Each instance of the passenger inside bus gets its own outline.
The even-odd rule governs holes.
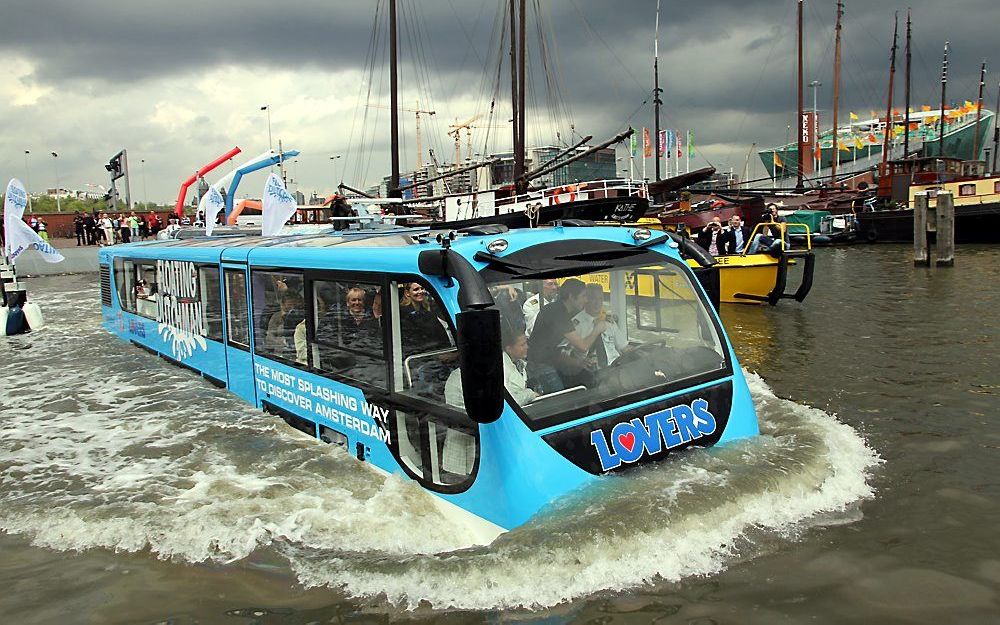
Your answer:
[[[553,279],[545,279],[540,282],[537,292],[526,300],[523,304],[522,311],[526,328],[526,335],[530,337],[534,327],[536,320],[541,308],[556,301],[559,288],[557,281]]]
[[[404,286],[399,306],[400,331],[404,338],[403,345],[404,354],[422,353],[442,349],[454,345],[446,323],[442,318],[437,304],[422,285],[412,281]]]
[[[366,309],[366,290],[356,286],[348,288],[345,298],[345,308],[339,319],[341,328],[340,345],[351,346],[355,344],[366,349],[376,349],[381,352],[381,330],[379,322],[370,311]]]
[[[281,357],[290,359],[294,354],[294,348],[293,339],[296,327],[303,322],[302,299],[298,293],[286,290],[281,297],[279,309],[272,314],[268,320],[265,338],[265,345],[270,352]]]
[[[527,339],[523,331],[509,331],[504,328],[501,333],[503,369],[505,387],[517,404],[522,406],[536,399],[540,395],[528,386],[525,368],[525,360],[528,350],[528,344]],[[445,387],[445,402],[464,410],[465,408],[460,369],[455,369],[448,377]]]
[[[293,342],[295,349],[295,361],[301,364],[307,364],[309,347],[307,340],[306,322],[304,320],[295,327]],[[319,288],[314,288],[313,295],[313,319],[320,320],[324,318],[329,307],[329,302],[332,302],[334,298],[333,294],[327,289]],[[321,324],[317,321],[317,334]]]
[[[559,288],[557,301],[542,306],[528,340],[527,369],[529,385],[544,394],[557,392],[569,387],[580,385],[589,386],[592,382],[591,368],[597,363],[586,355],[608,326],[605,319],[596,319],[591,330],[586,336],[578,332],[572,318],[583,310],[586,296],[585,283],[575,278],[571,278],[564,281]]]
[[[526,325],[522,311],[526,301],[524,293],[513,285],[503,285],[499,286],[491,286],[490,291],[493,296],[496,308],[500,311],[502,327],[502,331],[525,333]]]
[[[446,322],[440,316],[440,305],[431,294],[418,283],[407,283],[402,287],[398,310],[402,353],[404,360],[404,372],[409,391],[420,396],[440,402],[444,396],[444,388],[447,378],[458,365],[455,345]]]

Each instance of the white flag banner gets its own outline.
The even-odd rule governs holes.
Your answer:
[[[6,187],[4,203],[4,227],[6,232],[10,232],[11,228],[9,224],[13,221],[21,221],[27,202],[27,194],[21,182],[17,178],[12,178]],[[9,254],[11,250],[10,243],[10,237],[7,237],[5,251]]]
[[[286,190],[280,177],[272,172],[266,181],[262,204],[262,236],[272,236],[278,234],[285,223],[294,213],[296,209],[296,202],[293,196]]]
[[[43,260],[49,263],[55,263],[63,261],[64,257],[36,233],[30,226],[20,219],[12,219],[6,223],[6,231],[7,243],[10,249],[9,256],[12,262],[27,249],[35,249],[41,253]]]
[[[204,217],[206,229],[206,235],[211,236],[214,227],[216,223],[217,217],[220,211],[224,212],[225,204],[224,200],[220,192],[212,185],[202,198],[199,205],[199,209]]]

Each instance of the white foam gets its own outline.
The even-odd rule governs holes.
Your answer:
[[[602,591],[628,589],[652,582],[716,573],[739,557],[751,557],[762,532],[790,541],[805,527],[856,521],[860,502],[874,495],[866,479],[880,461],[858,433],[829,414],[776,397],[759,376],[747,374],[763,431],[760,437],[729,446],[681,454],[673,460],[600,481],[593,488],[560,501],[540,517],[484,546],[474,546],[479,538],[473,528],[442,512],[434,498],[410,481],[377,473],[336,448],[312,441],[191,374],[125,344],[99,329],[96,283],[85,290],[45,292],[43,282],[31,292],[46,295],[47,330],[0,343],[0,357],[10,365],[0,382],[0,529],[29,537],[37,545],[63,550],[103,548],[133,552],[147,549],[157,557],[193,562],[239,560],[264,549],[283,554],[305,585],[338,587],[355,596],[384,597],[396,605],[475,609],[549,606]]]

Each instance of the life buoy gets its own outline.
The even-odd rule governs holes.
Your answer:
[[[558,205],[564,201],[559,198],[564,194],[568,194],[569,198],[566,202],[573,202],[576,198],[576,185],[566,185],[557,190],[553,197],[553,202]]]

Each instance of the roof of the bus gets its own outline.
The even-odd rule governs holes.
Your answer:
[[[398,252],[415,247],[430,249],[440,247],[436,237],[445,231],[432,231],[425,229],[400,228],[391,230],[369,231],[351,231],[267,237],[255,236],[230,236],[150,241],[102,248],[102,257],[134,254],[145,258],[202,256],[241,248],[246,251],[252,251],[255,262],[271,259],[297,257],[320,257],[327,259],[350,257],[353,267],[365,263],[370,264],[372,269],[379,269],[380,259],[399,258]],[[535,228],[516,229],[501,233],[484,235],[460,235],[452,243],[453,249],[472,261],[476,252],[486,250],[489,243],[502,239],[507,242],[506,250],[498,254],[502,256],[527,247],[557,240],[590,240],[628,244],[638,243],[633,235],[639,228],[611,226],[579,227],[543,226]],[[397,254],[387,253],[378,260],[357,253],[362,249],[397,250]],[[679,258],[675,245],[657,246],[659,252]],[[406,257],[415,258],[416,254],[403,252]],[[656,238],[662,234],[653,230],[652,237]]]

